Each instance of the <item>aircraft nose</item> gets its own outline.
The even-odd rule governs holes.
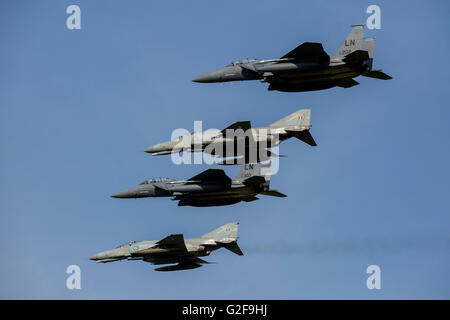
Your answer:
[[[151,146],[147,148],[143,151],[147,153],[153,153],[158,151],[156,150],[155,146]]]
[[[89,259],[93,261],[95,261],[99,259],[98,254],[93,254],[95,255],[92,255]]]
[[[216,70],[218,71],[213,71],[199,76],[191,81],[195,82],[202,83],[207,83],[218,82],[222,81],[222,74],[221,70]]]
[[[144,150],[144,152],[154,154],[152,153],[156,153],[163,152],[169,150],[171,146],[170,143],[160,143],[162,144],[158,144],[150,146]]]
[[[127,189],[119,192],[112,195],[111,196],[111,197],[116,198],[134,198],[136,197],[136,193],[131,191]]]
[[[149,153],[153,155],[164,155],[172,153],[174,149],[177,151],[183,147],[181,146],[180,145],[180,141],[170,141],[151,146],[144,150],[144,152]]]

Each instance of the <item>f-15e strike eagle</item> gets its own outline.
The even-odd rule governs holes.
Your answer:
[[[172,200],[178,200],[178,206],[191,206],[198,207],[221,206],[234,204],[242,201],[247,202],[258,200],[257,194],[279,197],[285,197],[287,196],[275,190],[269,189],[270,181],[270,172],[262,172],[261,164],[245,164],[237,176],[233,179],[228,177],[223,170],[217,169],[208,169],[197,175],[187,180],[182,181],[165,178],[159,178],[147,180],[136,186],[111,195],[115,198],[135,198],[158,197],[171,197]],[[264,169],[270,170],[265,164]]]
[[[372,69],[375,38],[363,39],[364,25],[354,25],[352,31],[331,58],[323,49],[322,44],[313,42],[305,42],[279,59],[261,60],[256,59],[234,62],[222,68],[205,74],[195,78],[193,82],[207,83],[250,80],[260,80],[269,84],[268,90],[274,90],[286,92],[300,92],[327,89],[335,86],[347,88],[360,84],[352,79],[360,75],[368,77],[387,80],[392,78],[380,70]]]
[[[101,263],[113,262],[123,260],[140,260],[151,263],[155,265],[168,264],[173,264],[169,266],[158,267],[154,270],[159,271],[170,271],[192,269],[200,267],[208,262],[198,257],[208,256],[211,252],[220,248],[225,248],[239,255],[243,254],[237,243],[238,223],[228,223],[198,238],[185,239],[182,234],[173,234],[161,240],[133,241],[117,247],[117,248],[98,253],[89,258],[92,260]]]

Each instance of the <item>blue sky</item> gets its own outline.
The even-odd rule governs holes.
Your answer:
[[[447,1],[308,1],[134,1],[0,1],[0,148],[0,227],[2,262],[0,266],[0,298],[124,299],[329,299],[346,298],[369,299],[450,298],[448,271],[450,267],[450,173],[448,80],[450,43],[448,38],[450,5]],[[318,144],[315,148],[291,139],[281,146],[280,172],[272,178],[272,186],[289,196],[285,199],[262,197],[259,201],[218,208],[177,207],[176,202],[165,199],[118,200],[109,195],[153,176],[168,176],[185,180],[208,167],[204,165],[174,166],[168,157],[152,157],[142,151],[149,145],[168,140],[174,128],[193,129],[193,120],[202,120],[206,128],[223,128],[238,120],[251,120],[254,125],[266,125],[306,106],[312,109],[312,131]],[[270,92],[259,81],[228,84],[201,84],[190,82],[194,77],[241,58],[278,58],[305,41],[320,42],[331,55],[350,31],[350,24],[365,23],[368,4],[379,4],[382,14],[382,30],[367,30],[365,35],[377,37],[374,65],[394,77],[389,81],[357,77],[360,86],[305,93]],[[88,260],[90,255],[130,240],[159,239],[171,233],[184,233],[186,237],[196,237],[230,221],[240,221],[239,244],[246,255],[239,257],[222,248],[206,259],[217,263],[186,272],[157,273],[150,264],[136,261],[98,264]],[[82,30],[69,31],[66,27],[66,7],[78,3],[82,13]],[[366,268],[373,263],[382,267],[382,290],[366,289]],[[72,263],[81,266],[82,290],[66,290],[66,269]],[[224,168],[231,177],[237,173],[238,167]]]

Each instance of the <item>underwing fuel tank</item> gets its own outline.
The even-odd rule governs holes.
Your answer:
[[[180,264],[176,264],[178,265],[173,265],[156,268],[155,271],[169,271],[184,270],[193,269],[201,267],[201,265],[199,264],[184,264],[186,265]]]
[[[185,206],[202,207],[223,206],[234,204],[235,204],[241,201],[243,199],[231,199],[227,200],[219,199],[215,199],[208,201],[199,201],[183,199],[179,201],[178,206]]]
[[[337,84],[334,82],[317,82],[319,83],[305,84],[298,84],[300,85],[292,84],[294,85],[287,84],[283,84],[271,83],[268,88],[269,91],[276,90],[276,91],[287,92],[300,92],[313,91],[326,89],[334,87]]]
[[[145,249],[134,252],[133,255],[147,255],[163,253],[167,253],[177,251],[173,249],[155,248],[151,248],[153,249]]]

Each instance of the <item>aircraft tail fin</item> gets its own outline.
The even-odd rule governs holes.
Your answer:
[[[311,111],[310,109],[301,109],[275,122],[268,127],[272,128],[287,127],[296,126],[300,126],[308,128],[310,127]]]
[[[236,241],[237,241],[238,235],[237,237],[238,231],[238,222],[232,222],[234,223],[229,223],[222,226],[202,236],[201,238],[214,239],[216,243],[238,255],[243,255],[243,254]]]
[[[364,39],[364,43],[363,50],[364,50],[368,52],[368,56],[369,58],[366,63],[366,69],[368,69],[361,74],[364,76],[378,79],[387,80],[392,79],[392,77],[388,75],[381,71],[381,69],[376,70],[372,69],[373,60],[374,56],[374,50],[375,38]]]
[[[374,55],[374,52],[375,38],[368,38],[363,41],[362,49],[361,47],[361,49],[368,52],[369,59],[373,59]]]
[[[254,176],[260,176],[261,174],[261,168],[259,163],[251,163],[243,165],[243,166],[241,170],[234,179],[234,180],[239,181],[243,181]]]
[[[317,145],[309,131],[311,127],[311,109],[303,109],[297,111],[282,119],[270,125],[271,128],[275,128],[282,127],[285,131],[293,134],[293,136],[306,143],[312,146],[316,146]]]
[[[271,160],[266,163],[250,163],[244,164],[241,170],[238,174],[233,180],[239,182],[243,183],[250,182],[254,179],[260,178],[265,180],[266,182],[270,182],[271,166]]]
[[[212,239],[216,240],[216,242],[229,242],[236,241],[238,232],[238,222],[233,222],[224,225],[202,236],[201,238],[205,238]]]
[[[357,50],[366,50],[363,48],[364,44],[363,41],[364,25],[354,25],[352,30],[350,33],[332,57],[331,59],[341,60],[347,55]]]

